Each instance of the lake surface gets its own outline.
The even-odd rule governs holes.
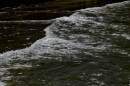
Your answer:
[[[58,18],[57,15],[47,18],[43,17],[39,19],[41,15],[35,21],[33,16],[31,21],[25,16],[7,17],[7,14],[5,18],[0,17],[1,21],[0,22],[0,30],[3,32],[0,32],[1,47],[0,62],[0,86],[61,86],[130,86],[130,11],[129,13],[130,7],[130,1],[126,1],[122,2],[109,4],[99,7],[92,6],[88,8],[84,8],[84,6],[81,6],[82,9],[76,10],[78,8],[72,7],[73,9],[69,10],[65,9],[65,17],[62,13]],[[52,12],[60,12],[59,10]],[[13,13],[9,15],[14,15]],[[4,47],[7,45],[7,48]],[[0,14],[4,16],[6,15]]]

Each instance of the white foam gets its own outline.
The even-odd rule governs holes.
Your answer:
[[[100,26],[105,27],[105,24],[101,23],[103,22],[98,22],[94,20],[93,16],[88,16],[85,14],[90,14],[97,15],[106,13],[106,8],[107,10],[109,6],[111,9],[116,8],[118,9],[119,8],[130,3],[130,1],[126,1],[124,2],[118,3],[107,5],[103,7],[86,8],[86,9],[79,10],[75,13],[69,17],[63,17],[52,20],[36,20],[18,21],[7,21],[10,22],[26,22],[24,23],[31,22],[51,22],[53,21],[54,23],[45,29],[46,33],[46,37],[41,39],[37,41],[33,44],[32,43],[31,47],[19,50],[11,51],[4,53],[0,55],[1,63],[5,61],[7,62],[15,58],[27,59],[26,56],[27,55],[32,54],[33,52],[33,57],[30,58],[37,58],[40,54],[48,53],[53,54],[57,52],[60,52],[60,54],[63,54],[63,51],[60,49],[58,48],[70,47],[73,48],[75,47],[83,49],[88,47],[84,47],[87,46],[79,43],[73,43],[73,40],[67,40],[63,38],[66,36],[71,37],[73,39],[77,37],[88,37],[87,35],[85,36],[85,34],[81,35],[83,34],[77,35],[79,34],[69,34],[71,30],[79,30],[79,28],[82,29],[86,30],[89,29],[88,31],[94,33],[95,33],[96,29],[95,30],[91,28],[97,28],[97,26]],[[90,28],[80,28],[83,24],[87,24],[86,23],[90,24]],[[75,52],[75,53],[77,52],[76,50],[67,50],[67,48],[62,50],[69,53]],[[74,24],[72,27],[68,28],[66,28],[70,26],[68,25],[67,27],[67,24]],[[66,34],[62,33],[62,30],[67,31],[69,32]],[[123,35],[123,36],[127,37],[128,40],[129,38],[129,36]],[[102,19],[103,17],[104,16],[100,16],[99,19]],[[58,35],[53,32],[59,32]],[[56,50],[52,48],[57,48],[60,50]],[[66,23],[64,24],[64,22],[68,22],[66,25]],[[92,41],[88,39],[89,40],[88,42]],[[5,22],[7,22],[6,20]],[[61,23],[62,21],[63,23]],[[65,52],[64,54],[66,54]],[[39,55],[37,55],[38,53]],[[57,22],[54,22],[55,21]]]
[[[6,84],[2,82],[0,82],[0,86],[6,86]]]
[[[126,38],[128,40],[130,40],[130,35],[129,35],[125,33],[121,35]]]
[[[103,16],[100,16],[100,14],[104,14],[108,13],[107,11],[109,10],[109,13],[113,8],[114,9],[121,10],[124,6],[130,4],[130,1],[126,1],[124,2],[112,4],[107,5],[103,7],[99,7],[89,8],[79,10],[75,13],[69,17],[63,17],[55,19],[49,20],[38,20],[14,21],[7,21],[10,22],[17,22],[28,23],[33,22],[31,23],[38,22],[36,23],[44,22],[48,23],[53,22],[55,22],[54,23],[45,29],[46,33],[46,37],[37,41],[28,48],[20,50],[12,51],[7,52],[0,55],[1,63],[6,61],[7,62],[15,58],[19,59],[18,58],[20,57],[21,59],[25,59],[26,55],[29,55],[33,53],[33,57],[31,58],[37,58],[40,54],[48,53],[53,54],[57,52],[60,52],[60,54],[63,54],[63,51],[68,52],[68,53],[71,51],[71,53],[74,52],[76,53],[78,51],[72,50],[69,50],[65,49],[61,50],[60,47],[62,48],[67,47],[71,47],[70,49],[75,47],[80,48],[87,48],[86,45],[81,44],[77,42],[78,43],[73,43],[77,41],[71,39],[75,39],[77,37],[85,38],[85,37],[88,38],[88,42],[86,38],[86,42],[88,43],[91,42],[90,38],[92,38],[92,37],[86,34],[70,34],[71,30],[73,31],[77,30],[82,31],[88,31],[93,33],[93,34],[99,30],[96,30],[98,26],[100,27],[101,25],[104,29],[106,24],[102,22],[101,21],[103,20]],[[81,28],[83,24],[86,24],[91,25],[87,28]],[[98,22],[94,20],[95,18],[95,17],[99,19],[100,21],[100,23],[98,20]],[[129,39],[129,35],[122,35],[125,37],[128,39]],[[73,24],[73,26],[69,28],[69,24]],[[65,37],[69,37],[69,41],[68,39],[64,39]],[[69,32],[65,34],[64,34],[63,31]],[[52,48],[57,48],[60,50],[56,50]],[[6,21],[0,21],[1,22],[8,22]],[[57,34],[53,33],[55,32],[59,34]],[[64,23],[65,22],[69,22],[68,23]],[[116,28],[118,27],[120,26],[116,26]],[[62,23],[60,22],[64,22]],[[68,26],[66,25],[68,24]],[[66,54],[65,52],[64,54]],[[37,55],[38,53],[39,55]],[[44,57],[46,57],[45,55]]]

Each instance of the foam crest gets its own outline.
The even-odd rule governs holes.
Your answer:
[[[14,60],[14,58],[20,59],[24,59],[31,58],[31,59],[41,57],[46,58],[49,56],[54,57],[54,54],[58,54],[56,56],[61,54],[62,56],[67,54],[69,55],[73,54],[73,55],[81,51],[77,50],[80,49],[93,49],[93,50],[100,46],[103,46],[109,48],[109,45],[113,45],[110,43],[105,43],[96,47],[92,47],[94,43],[95,44],[99,44],[103,43],[102,39],[100,39],[100,36],[106,34],[103,29],[105,29],[105,28],[108,23],[106,18],[104,18],[105,13],[107,13],[108,8],[114,10],[112,9],[121,10],[125,5],[126,7],[127,8],[123,10],[127,10],[130,3],[129,1],[125,1],[125,2],[118,3],[107,5],[103,7],[98,7],[90,8],[79,10],[75,13],[69,17],[64,17],[58,18],[54,20],[47,20],[49,21],[53,21],[54,23],[45,29],[46,33],[46,37],[41,39],[40,39],[34,43],[31,47],[19,50],[11,51],[4,53],[0,55],[1,61],[1,63],[5,61],[7,62],[11,60]],[[14,21],[17,22],[44,22],[42,21]],[[126,39],[129,39],[129,34],[123,34],[122,36],[126,37]],[[100,35],[99,38],[98,40],[94,40],[95,36],[97,36]],[[105,21],[106,19],[106,23],[101,21]],[[103,50],[107,48],[102,48]],[[119,27],[121,26],[117,26],[117,28]],[[108,14],[106,14],[107,17]],[[88,15],[91,14],[93,15]],[[48,56],[46,56],[47,54]]]

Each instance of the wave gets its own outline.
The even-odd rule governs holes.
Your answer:
[[[98,59],[102,60],[105,58],[111,57],[111,56],[119,54],[119,55],[127,57],[130,57],[130,53],[129,48],[125,48],[129,46],[130,46],[130,29],[129,31],[130,25],[130,17],[129,13],[130,5],[130,1],[126,1],[118,3],[110,4],[109,4],[103,7],[99,7],[89,8],[78,10],[75,13],[68,17],[63,17],[57,18],[52,21],[50,20],[46,20],[53,23],[45,29],[46,35],[47,36],[43,38],[38,40],[33,44],[31,46],[24,49],[17,50],[13,51],[10,51],[0,54],[0,65],[2,68],[1,72],[0,70],[1,75],[0,76],[2,76],[2,72],[3,72],[8,69],[15,68],[28,67],[32,67],[33,62],[29,64],[28,65],[28,61],[35,60],[37,61],[35,62],[53,61],[53,62],[57,61],[64,62],[71,62],[87,60]],[[32,22],[44,22],[42,21],[30,21]],[[28,21],[22,21],[25,23],[30,22]],[[123,41],[124,43],[121,42]]]

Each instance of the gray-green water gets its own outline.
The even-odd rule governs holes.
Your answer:
[[[20,50],[10,51],[0,54],[0,66],[1,68],[0,73],[1,81],[1,85],[4,86],[4,83],[10,86],[129,86],[130,84],[130,11],[129,13],[130,7],[130,1],[124,1],[124,2],[107,5],[103,7],[97,7],[82,9],[77,11],[69,17],[63,17],[57,18],[53,20],[50,20],[50,22],[54,22],[45,29],[46,35],[45,37],[38,40],[29,47]]]

